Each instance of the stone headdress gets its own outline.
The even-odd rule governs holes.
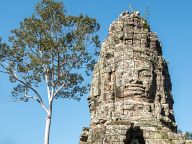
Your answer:
[[[93,98],[97,99],[95,105],[106,99],[108,94],[111,99],[118,99],[117,97],[122,94],[123,89],[124,91],[124,86],[122,86],[119,91],[116,82],[115,77],[119,74],[114,72],[117,71],[117,61],[123,61],[123,59],[131,59],[148,61],[153,64],[154,71],[154,75],[153,92],[152,101],[150,101],[154,103],[153,111],[159,111],[157,115],[160,115],[161,118],[164,117],[170,122],[173,122],[171,127],[174,127],[171,129],[175,129],[175,120],[173,114],[173,100],[171,92],[171,83],[170,76],[168,71],[167,62],[163,59],[162,54],[161,46],[156,34],[157,33],[151,32],[150,28],[147,22],[144,18],[140,17],[138,12],[131,13],[125,12],[120,15],[120,17],[110,25],[109,32],[108,36],[104,42],[103,42],[100,54],[100,58],[98,62],[95,66],[91,91],[89,99]],[[109,87],[112,92],[107,94],[105,87]],[[126,67],[118,70],[123,72],[126,71]],[[110,78],[112,74],[116,75]],[[111,82],[107,82],[106,78]]]

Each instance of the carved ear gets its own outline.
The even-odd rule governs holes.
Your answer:
[[[157,70],[155,68],[153,64],[153,76],[152,85],[154,86],[152,90],[153,101],[155,98],[156,94],[159,88],[160,89],[159,87],[158,89],[157,82],[157,75],[155,71]]]

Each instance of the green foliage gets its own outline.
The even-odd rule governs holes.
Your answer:
[[[5,43],[3,43],[1,37],[0,40],[0,62],[1,66],[3,61],[4,62],[6,57],[7,57],[8,54],[9,56],[9,46]]]
[[[41,83],[47,83],[48,88],[51,90],[51,94],[56,98],[71,98],[79,100],[80,97],[87,92],[87,85],[85,81],[85,74],[89,75],[93,68],[95,61],[95,57],[98,53],[100,45],[99,38],[95,33],[99,30],[100,26],[96,21],[97,20],[83,15],[75,16],[67,15],[62,2],[57,2],[53,0],[43,0],[37,4],[35,8],[35,12],[31,17],[25,18],[20,24],[20,28],[12,30],[12,34],[9,38],[10,46],[0,41],[0,59],[2,72],[8,73],[10,81],[16,83],[16,87],[12,91],[13,96],[18,97],[23,100],[28,95],[32,92],[40,98],[40,97],[35,88],[40,86]]]
[[[145,19],[143,19],[144,23],[143,27],[145,28],[143,29],[148,29],[149,27],[148,21]]]
[[[185,132],[185,136],[186,140],[192,140],[192,132],[187,132],[189,131]]]

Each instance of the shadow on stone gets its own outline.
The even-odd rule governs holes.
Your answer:
[[[139,126],[135,126],[132,124],[130,128],[127,130],[126,135],[126,139],[124,140],[124,144],[145,144],[145,141],[143,136],[143,132],[140,128]]]

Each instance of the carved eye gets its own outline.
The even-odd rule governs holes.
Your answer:
[[[139,75],[143,77],[151,77],[151,73],[147,70],[142,70],[144,71],[140,71]]]

